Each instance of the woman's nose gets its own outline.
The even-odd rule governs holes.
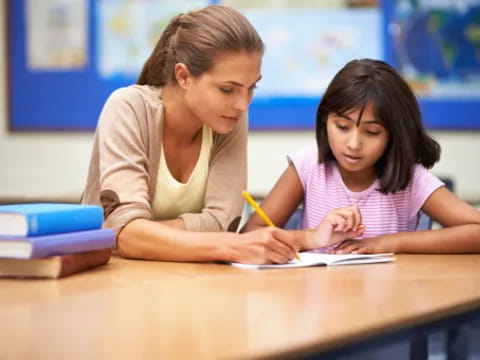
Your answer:
[[[238,110],[244,112],[247,110],[250,102],[250,96],[246,95],[240,95],[236,100],[234,104],[235,110]]]

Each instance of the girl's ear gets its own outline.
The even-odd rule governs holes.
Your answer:
[[[182,89],[187,89],[190,83],[191,77],[191,75],[187,66],[183,63],[177,63],[174,68],[175,76],[177,82]]]

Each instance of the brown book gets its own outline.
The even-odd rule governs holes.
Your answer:
[[[43,258],[26,259],[0,258],[0,277],[23,277],[46,278],[60,278],[89,269],[108,263],[111,255],[111,248],[101,249],[77,253],[67,254]]]

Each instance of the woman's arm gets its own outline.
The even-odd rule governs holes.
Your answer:
[[[106,216],[105,226],[115,229],[117,237],[117,247],[122,255],[130,258],[181,261],[203,261],[218,260],[259,263],[282,263],[292,259],[298,247],[290,234],[280,229],[264,229],[260,232],[242,235],[221,233],[211,233],[189,232],[182,229],[197,225],[199,231],[211,225],[210,231],[224,228],[233,215],[240,215],[243,202],[240,194],[245,186],[245,162],[246,122],[240,124],[233,136],[229,136],[217,144],[219,148],[210,165],[215,169],[211,174],[216,180],[209,180],[206,199],[208,209],[200,214],[187,214],[185,218],[153,222],[149,198],[149,184],[151,177],[149,171],[147,137],[149,129],[145,117],[145,105],[138,91],[132,88],[125,88],[117,91],[109,98],[102,111],[97,130],[87,189],[84,202],[93,203],[101,202]],[[230,180],[232,176],[237,177],[235,181]]]
[[[131,221],[138,218],[151,219],[152,215],[149,199],[149,185],[150,179],[148,157],[148,146],[145,134],[148,130],[144,101],[138,89],[128,87],[119,89],[113,92],[106,102],[100,115],[95,135],[87,182],[82,200],[83,203],[103,205],[105,221],[104,226],[115,230],[116,236],[122,228]]]
[[[183,220],[181,219],[173,219],[169,220],[166,220],[156,221],[156,223],[171,227],[176,229],[185,230],[185,226]]]
[[[284,263],[292,259],[300,246],[295,237],[290,232],[274,227],[266,228],[245,234],[210,232],[194,232],[182,230],[162,223],[141,219],[137,219],[126,225],[119,235],[117,241],[119,251],[122,256],[130,258],[153,260],[176,261],[228,261],[263,264],[268,263]]]
[[[404,232],[363,240],[352,240],[344,242],[336,249],[336,253],[370,253],[393,252],[422,253],[463,253],[480,252],[480,212],[442,186],[433,192],[425,202],[422,210],[435,221],[442,225],[443,229],[411,232]]]

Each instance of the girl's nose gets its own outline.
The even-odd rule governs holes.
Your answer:
[[[359,150],[361,147],[361,139],[357,129],[354,129],[351,133],[348,139],[347,145],[349,149],[354,150]]]

